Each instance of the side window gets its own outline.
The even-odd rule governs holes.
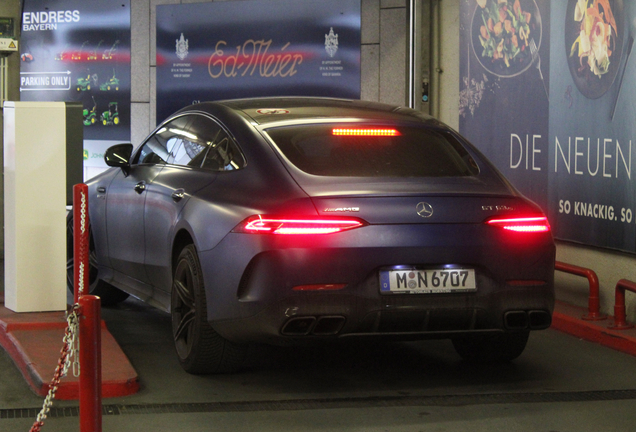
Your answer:
[[[187,115],[176,118],[167,123],[153,134],[143,145],[138,153],[134,163],[143,164],[161,164],[170,163],[170,161],[183,145],[184,138],[187,138],[187,128],[193,117]]]
[[[171,149],[168,163],[177,165],[195,167],[200,168],[211,143],[220,130],[220,126],[210,119],[201,115],[192,115],[192,121],[189,125],[188,129],[180,138],[180,142]]]
[[[190,163],[190,166],[196,159],[197,165],[208,170],[221,171],[233,170],[245,167],[245,160],[240,150],[231,138],[221,127],[217,122],[206,116],[197,116],[193,121],[188,131],[191,136],[192,145],[194,145],[194,139],[199,146],[205,145],[205,149],[197,153],[198,147],[192,149],[192,154],[196,154]]]
[[[225,131],[221,130],[214,141],[212,143],[203,164],[203,168],[219,171],[227,171],[236,170],[245,167],[245,160],[240,150],[233,140]]]

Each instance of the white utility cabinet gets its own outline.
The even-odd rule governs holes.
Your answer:
[[[17,102],[5,101],[3,108],[4,128],[4,185],[5,255],[5,307],[15,312],[29,312],[66,310],[67,297],[66,274],[66,206],[68,201],[67,162],[67,141],[71,136],[77,142],[77,131],[79,127],[79,157],[81,162],[82,119],[81,105],[58,102]]]

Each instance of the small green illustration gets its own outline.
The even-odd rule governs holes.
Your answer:
[[[100,86],[100,90],[103,91],[109,91],[113,89],[117,91],[119,90],[119,85],[120,81],[119,80],[116,76],[114,69],[113,71],[113,75],[108,81],[101,84]]]
[[[76,87],[78,92],[81,91],[86,91],[90,90],[91,86],[90,87],[91,81],[91,76],[89,71],[86,78],[82,77],[78,78],[77,81]]]
[[[98,56],[97,52],[99,49],[99,48],[103,42],[103,40],[100,40],[96,48],[92,51],[90,53],[87,57],[87,60],[97,60]]]
[[[95,99],[91,95],[94,104],[91,110],[90,111],[86,108],[83,109],[83,115],[84,119],[83,122],[85,126],[89,126],[96,123],[97,119],[97,105]]]
[[[118,102],[109,102],[109,111],[104,111],[101,115],[101,121],[104,126],[114,125],[118,125],[119,123]]]
[[[102,55],[102,59],[105,60],[109,60],[113,59],[113,57],[117,50],[117,45],[118,45],[120,41],[116,40],[109,50],[105,50],[103,54]]]

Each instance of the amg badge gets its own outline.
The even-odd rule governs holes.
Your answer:
[[[361,208],[357,207],[340,207],[338,208],[328,208],[324,209],[324,212],[359,212]]]

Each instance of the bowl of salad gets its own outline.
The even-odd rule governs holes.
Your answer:
[[[535,0],[475,0],[476,6],[472,21],[471,34],[472,47],[475,55],[481,65],[489,72],[499,77],[513,77],[519,75],[528,69],[533,63],[531,44],[533,40],[537,50],[541,47],[542,31],[541,16]]]
[[[584,96],[590,99],[597,99],[604,95],[612,85],[618,72],[623,51],[625,21],[624,17],[622,0],[568,0],[565,23],[565,47],[570,73],[577,88]]]

